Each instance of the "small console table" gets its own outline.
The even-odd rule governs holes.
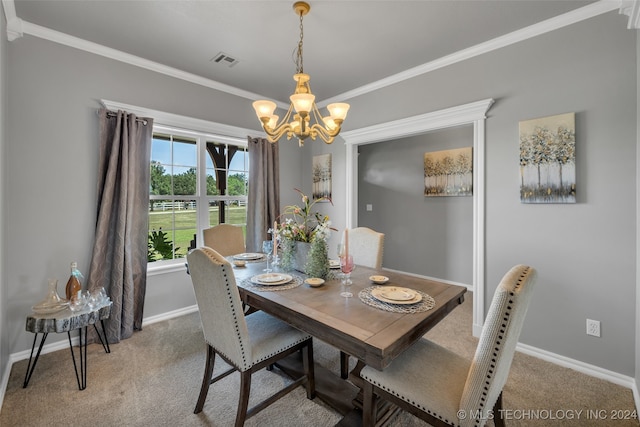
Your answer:
[[[72,359],[79,389],[83,391],[86,387],[87,375],[87,325],[93,325],[106,353],[110,353],[109,344],[107,340],[104,320],[108,318],[111,312],[112,302],[107,301],[92,309],[87,306],[82,310],[74,312],[67,308],[56,313],[46,314],[31,313],[26,319],[26,330],[35,334],[32,346],[29,362],[22,388],[26,388],[36,365],[45,341],[50,332],[60,333],[67,332]],[[79,330],[79,351],[80,375],[77,367],[75,354],[71,339],[71,330]],[[33,357],[37,339],[39,333],[43,333],[35,358]],[[101,323],[102,335],[95,324],[99,321]]]

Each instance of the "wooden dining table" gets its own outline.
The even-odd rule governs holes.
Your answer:
[[[316,381],[318,396],[345,416],[355,408],[361,409],[359,398],[362,380],[358,374],[365,365],[381,370],[388,366],[394,359],[418,340],[456,307],[464,301],[465,287],[450,284],[392,271],[374,269],[357,265],[351,275],[353,297],[347,298],[340,295],[342,288],[338,270],[330,270],[335,278],[326,280],[320,287],[312,287],[305,283],[287,290],[270,290],[268,286],[260,287],[251,285],[250,278],[264,273],[266,262],[248,262],[245,267],[233,267],[242,301],[249,307],[266,312],[357,359],[356,367],[351,371],[347,382],[334,372],[323,372],[324,368],[316,366]],[[367,304],[360,299],[359,292],[376,285],[369,279],[373,275],[384,275],[390,280],[382,286],[398,286],[412,289],[432,297],[435,303],[431,309],[415,313],[387,311]],[[297,271],[283,272],[276,267],[274,271],[296,276],[303,281],[307,276]],[[357,421],[348,423],[351,414],[342,425],[358,425]]]

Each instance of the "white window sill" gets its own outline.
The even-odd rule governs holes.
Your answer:
[[[181,259],[166,261],[155,261],[147,264],[147,277],[152,276],[169,273],[180,272],[186,272],[186,258],[181,258]]]

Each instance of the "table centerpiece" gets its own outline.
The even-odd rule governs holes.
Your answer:
[[[311,277],[327,279],[329,275],[328,248],[327,240],[332,229],[331,222],[328,216],[313,210],[316,203],[323,201],[332,203],[330,198],[324,197],[316,199],[312,202],[302,191],[296,188],[301,197],[302,206],[294,205],[286,206],[283,213],[279,218],[281,223],[275,225],[275,232],[281,248],[281,265],[283,269],[288,270],[294,269],[303,272]]]

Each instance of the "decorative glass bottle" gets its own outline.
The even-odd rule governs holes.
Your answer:
[[[80,280],[82,278],[82,274],[80,272],[77,268],[77,263],[72,261],[71,266],[71,274],[69,279],[66,285],[66,297],[69,301],[77,295],[82,288]]]

